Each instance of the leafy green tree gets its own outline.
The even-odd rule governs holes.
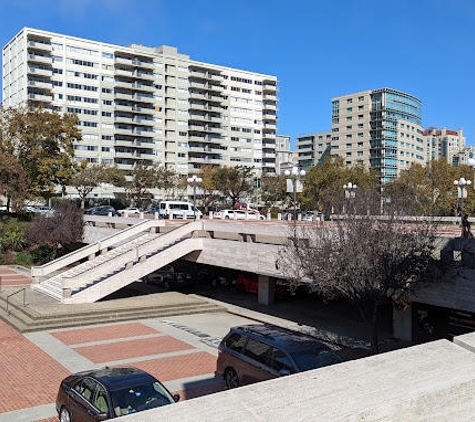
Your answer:
[[[81,201],[81,209],[84,209],[85,205],[85,201],[87,197],[93,190],[96,187],[100,184],[103,179],[104,170],[103,166],[97,165],[88,166],[86,162],[86,165],[81,165],[78,169],[76,173],[71,177],[70,182],[70,186],[74,187],[78,193],[79,197]]]
[[[47,200],[53,195],[58,185],[64,188],[72,176],[74,171],[72,161],[74,155],[73,142],[81,139],[81,134],[77,126],[78,120],[77,116],[73,114],[63,114],[58,112],[31,108],[17,108],[2,111],[1,124],[0,152],[9,154],[17,159],[19,164],[23,170],[29,184],[28,191],[30,197],[41,197]]]
[[[260,197],[260,202],[262,202],[267,210],[270,210],[278,207],[278,206],[286,201],[288,197],[286,191],[286,179],[285,175],[281,174],[274,174],[264,173],[261,177],[260,182],[260,186],[258,189]]]
[[[173,192],[176,191],[180,182],[179,177],[175,171],[164,166],[156,167],[156,183],[155,187],[159,188],[165,192],[165,198],[174,198]]]
[[[367,190],[369,189],[378,190],[378,179],[373,173],[366,170],[362,166],[346,167],[342,157],[330,157],[325,157],[322,164],[314,166],[306,174],[303,184],[303,191],[299,198],[302,206],[308,209],[323,209],[329,212],[341,212],[344,202],[344,191],[343,186],[350,182],[356,184],[359,190]]]
[[[245,195],[249,194],[253,188],[253,167],[241,166],[231,167],[225,166],[217,169],[213,176],[214,183],[217,189],[226,200],[229,201],[229,206],[231,207]]]
[[[7,211],[11,210],[16,211],[23,209],[25,201],[28,199],[29,195],[28,191],[29,185],[27,177],[17,158],[7,152],[0,152],[0,194],[7,198]]]
[[[135,206],[137,204],[141,204],[141,202],[145,197],[149,190],[157,185],[157,173],[155,168],[146,166],[142,164],[138,164],[133,170],[131,176],[131,180],[127,181],[126,188],[127,192],[131,200],[131,206]]]
[[[399,178],[385,186],[385,197],[389,198],[393,197],[400,198],[404,198],[406,203],[405,207],[408,214],[417,215],[455,215],[459,214],[459,201],[457,197],[457,190],[453,182],[461,177],[465,177],[469,181],[472,176],[472,170],[467,166],[453,167],[444,160],[431,161],[426,167],[419,164],[413,164],[409,169],[402,172]],[[465,203],[464,209],[472,214],[475,206],[475,196],[471,187],[467,187],[468,194]]]
[[[218,169],[219,168],[215,166],[207,165],[201,167],[198,175],[202,180],[200,186],[202,194],[201,199],[201,203],[204,209],[204,213],[207,214],[211,209],[213,205],[219,202],[219,195],[217,191],[217,187],[215,181],[215,175]]]

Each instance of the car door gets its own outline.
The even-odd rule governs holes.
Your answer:
[[[94,394],[97,387],[97,382],[89,378],[84,378],[77,383],[73,388],[74,391],[70,391],[70,408],[72,419],[76,422],[86,422],[93,421],[94,416],[97,412],[91,403],[94,397]]]
[[[253,383],[270,379],[277,377],[276,373],[269,369],[268,363],[270,359],[271,346],[265,343],[250,337],[243,352],[243,361],[241,377],[240,377],[243,384]]]

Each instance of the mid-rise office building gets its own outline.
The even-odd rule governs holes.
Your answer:
[[[114,165],[121,169],[130,170],[139,162],[151,166],[165,166],[184,176],[198,172],[203,165],[227,166],[242,165],[254,167],[256,174],[276,171],[277,77],[193,60],[169,46],[149,47],[134,45],[126,47],[28,28],[24,28],[3,47],[3,107],[12,107],[28,103],[64,112],[77,113],[83,140],[75,144],[75,160]]]
[[[414,163],[424,164],[426,159],[426,147],[423,135],[424,130],[421,125],[422,103],[418,98],[404,92],[389,88],[364,91],[333,98],[332,103],[332,121],[331,140],[328,142],[328,133],[302,136],[298,138],[299,154],[299,166],[308,167],[310,158],[309,145],[313,145],[313,153],[315,165],[326,154],[342,156],[347,166],[359,165],[376,170],[383,185],[397,177],[401,171],[408,168]]]

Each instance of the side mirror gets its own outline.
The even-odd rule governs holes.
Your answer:
[[[279,376],[285,376],[290,375],[290,370],[286,369],[281,369],[279,372]]]
[[[180,400],[180,395],[178,394],[174,394],[173,397],[174,401],[177,402]]]

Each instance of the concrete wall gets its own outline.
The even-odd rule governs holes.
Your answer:
[[[475,344],[475,333],[462,337],[457,344],[442,340],[361,359],[235,389],[120,418],[125,421],[141,421],[194,422],[198,421],[217,422],[235,422],[354,421],[472,421],[475,413],[475,354],[464,346]]]

